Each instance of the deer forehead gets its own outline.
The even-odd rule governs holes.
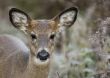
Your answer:
[[[54,28],[56,27],[55,24],[56,26],[55,21],[49,20],[32,20],[30,26],[31,27],[31,31],[33,31],[37,33],[38,34],[47,34],[51,32],[55,32],[56,29]]]

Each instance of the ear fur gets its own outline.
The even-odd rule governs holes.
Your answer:
[[[77,18],[78,10],[76,7],[72,7],[70,8],[69,8],[63,11],[59,14],[52,20],[56,20],[54,21],[59,22],[57,23],[61,26],[69,27],[73,25]]]
[[[9,18],[14,27],[18,28],[22,30],[25,30],[26,28],[26,26],[28,26],[30,20],[31,20],[29,16],[24,12],[16,8],[11,8],[9,12]]]

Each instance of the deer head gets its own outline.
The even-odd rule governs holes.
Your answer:
[[[76,7],[73,7],[69,8],[60,13],[56,16],[53,18],[49,20],[35,20],[33,19],[24,12],[18,9],[14,8],[12,8],[9,12],[9,16],[10,20],[14,27],[24,32],[28,37],[30,46],[29,45],[30,50],[30,54],[31,56],[34,60],[35,64],[40,65],[48,64],[50,62],[50,58],[52,54],[54,46],[54,40],[56,36],[56,35],[62,27],[68,28],[72,26],[76,20],[78,11]]]

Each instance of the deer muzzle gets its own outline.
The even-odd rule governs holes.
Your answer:
[[[42,49],[39,53],[38,51],[38,54],[35,56],[42,61],[43,61],[47,60],[50,56],[49,52],[47,52],[47,51],[43,49],[43,51]]]

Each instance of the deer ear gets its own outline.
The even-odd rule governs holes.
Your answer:
[[[56,16],[54,19],[58,24],[58,25],[68,27],[72,26],[76,20],[77,16],[78,10],[76,7],[72,7],[70,8],[69,8],[65,10]]]
[[[21,30],[25,31],[27,26],[29,26],[30,17],[24,12],[20,10],[15,8],[11,8],[9,12],[9,16],[10,20],[14,27],[15,27]]]

